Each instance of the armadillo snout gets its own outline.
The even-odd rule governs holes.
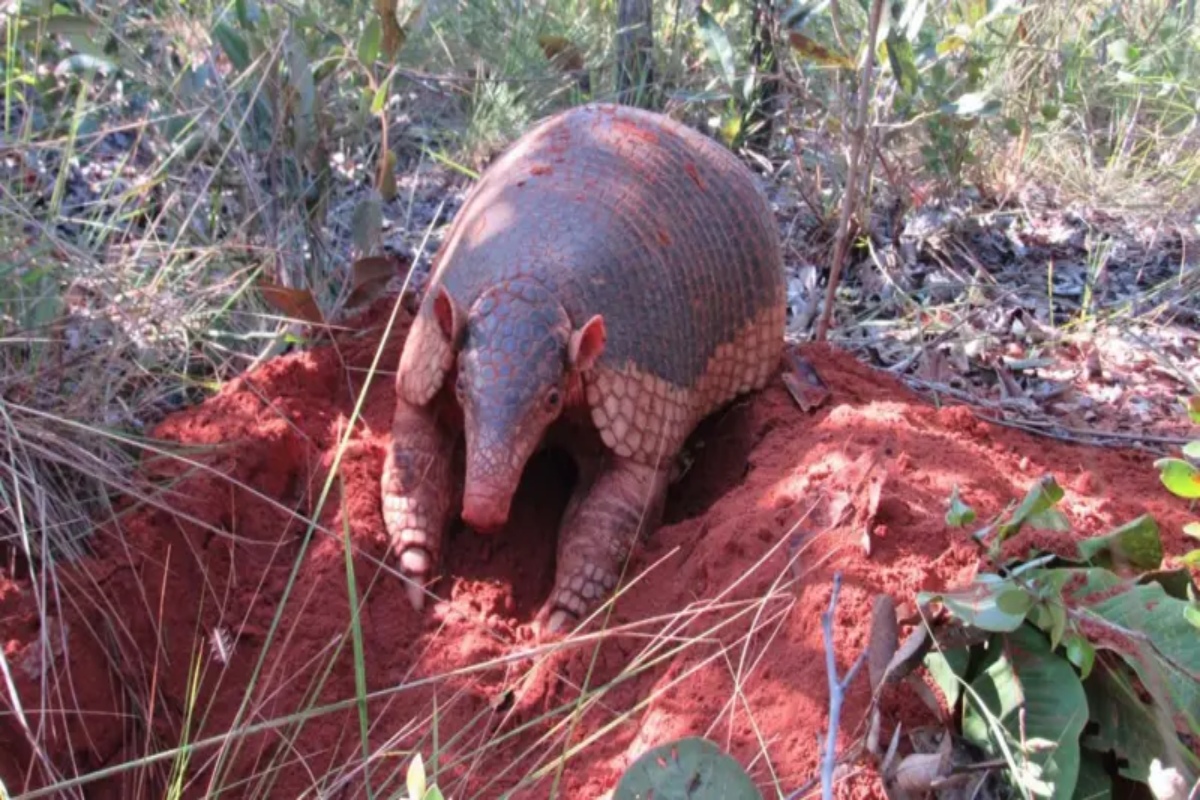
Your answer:
[[[512,492],[495,491],[489,488],[474,486],[464,493],[462,515],[464,522],[479,533],[495,533],[505,525],[508,519]]]

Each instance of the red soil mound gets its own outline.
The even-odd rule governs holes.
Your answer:
[[[978,553],[942,519],[952,484],[984,516],[1021,497],[1037,475],[1052,472],[1068,492],[1063,507],[1079,535],[1092,535],[1149,510],[1162,525],[1168,553],[1181,553],[1187,508],[1160,487],[1147,454],[1075,448],[980,423],[965,408],[932,409],[894,380],[822,345],[802,350],[833,391],[830,401],[811,415],[797,409],[778,378],[766,391],[707,422],[695,438],[695,462],[672,491],[666,522],[630,565],[639,578],[620,600],[610,623],[624,632],[564,651],[506,721],[504,695],[530,667],[518,654],[530,645],[526,626],[553,579],[553,525],[566,500],[571,474],[552,453],[532,464],[507,531],[491,538],[455,530],[437,593],[448,601],[419,615],[411,610],[387,552],[378,504],[379,469],[393,401],[390,377],[403,330],[388,343],[311,539],[301,518],[315,510],[390,310],[381,307],[331,345],[277,360],[225,387],[219,395],[162,423],[157,436],[184,444],[194,467],[163,457],[146,460],[148,472],[170,482],[154,508],[143,505],[116,514],[97,532],[94,557],[62,572],[62,592],[39,599],[28,574],[0,572],[0,619],[6,656],[29,731],[6,709],[0,719],[0,774],[11,791],[44,785],[46,760],[62,775],[89,774],[186,741],[204,744],[189,755],[185,796],[203,796],[214,781],[228,788],[221,796],[313,797],[319,779],[324,797],[365,797],[343,536],[350,536],[361,612],[372,784],[379,796],[398,791],[411,750],[439,751],[441,785],[454,799],[495,796],[594,798],[607,793],[630,758],[668,737],[700,732],[719,742],[750,768],[761,786],[793,790],[814,774],[828,701],[819,616],[828,604],[834,570],[844,574],[835,635],[841,670],[865,647],[872,598],[880,591],[906,601],[914,592],[970,580]],[[170,758],[88,783],[88,797],[159,796],[173,766]],[[884,707],[888,720],[918,726],[931,715],[899,691]],[[869,696],[864,669],[851,689],[842,720],[857,725]],[[878,779],[865,772],[843,786],[852,796],[878,794]],[[274,617],[293,577],[278,629],[254,678]],[[245,703],[240,723],[262,728],[221,744]],[[40,631],[38,603],[50,609],[51,630]],[[288,714],[341,704],[305,718]],[[871,554],[861,547],[869,527]]]

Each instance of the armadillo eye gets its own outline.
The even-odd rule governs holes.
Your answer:
[[[557,388],[551,388],[547,393],[545,397],[545,403],[547,410],[552,411],[557,410],[561,402],[561,394]]]

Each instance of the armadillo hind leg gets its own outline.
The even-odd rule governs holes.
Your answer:
[[[670,471],[669,467],[655,468],[625,458],[615,457],[607,460],[592,481],[581,481],[565,512],[559,535],[555,586],[537,617],[538,626],[550,634],[562,631],[567,625],[584,617],[597,607],[616,586],[626,560],[640,533],[653,530],[661,520]]]
[[[432,576],[438,562],[442,540],[454,498],[453,450],[454,436],[437,418],[431,408],[413,406],[398,396],[393,422],[392,439],[382,473],[382,509],[391,549],[398,556],[401,574],[408,578],[406,593],[415,610],[422,610],[425,599],[425,584]]]

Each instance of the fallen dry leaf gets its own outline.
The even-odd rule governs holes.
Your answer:
[[[278,285],[268,281],[259,281],[257,285],[265,302],[285,317],[313,324],[320,324],[324,322],[324,317],[311,292],[307,289],[297,289]]]
[[[786,366],[781,376],[787,390],[802,411],[810,412],[822,405],[830,396],[829,390],[812,365],[795,351],[788,351],[785,355]]]
[[[345,305],[348,309],[364,305],[376,299],[394,277],[404,275],[412,264],[395,255],[387,254],[356,259],[352,266],[352,288]]]

